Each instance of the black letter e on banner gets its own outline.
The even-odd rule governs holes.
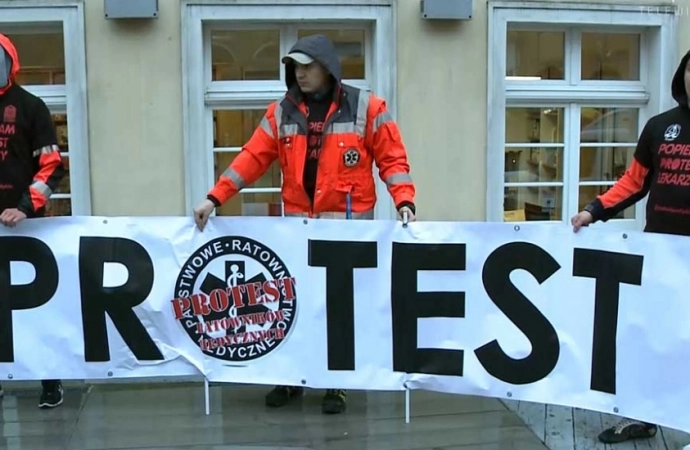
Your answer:
[[[57,262],[53,253],[47,245],[36,238],[15,236],[0,237],[0,362],[14,362],[13,331],[12,314],[13,310],[22,310],[36,308],[48,302],[56,292],[59,278]],[[35,277],[31,283],[20,285],[12,285],[10,265],[12,261],[29,263],[34,267]]]
[[[98,237],[82,237],[80,241],[79,260],[79,272],[86,362],[95,362],[109,361],[110,357],[107,330],[106,314],[110,317],[124,341],[138,360],[164,360],[163,356],[132,309],[144,301],[151,291],[154,279],[153,264],[150,257],[143,247],[134,241],[122,238]],[[116,287],[103,287],[104,265],[105,263],[120,263],[128,269],[128,279],[124,285]]]
[[[393,346],[393,370],[397,372],[463,376],[464,351],[460,350],[418,348],[418,318],[465,318],[465,292],[418,292],[418,272],[432,270],[460,271],[465,270],[466,260],[466,244],[410,244],[393,242],[392,253],[391,298]]]
[[[377,268],[377,242],[339,241],[329,241],[309,240],[308,255],[308,266],[326,268],[326,310],[328,366],[328,370],[355,370],[355,338],[354,315],[354,268]]]
[[[620,283],[640,286],[643,266],[643,256],[578,248],[574,250],[573,267],[573,276],[595,278],[595,305],[592,358],[591,381],[591,389],[611,394],[616,394],[616,341],[618,318]]]

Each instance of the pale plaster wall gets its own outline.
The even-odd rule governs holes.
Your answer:
[[[419,1],[397,1],[398,94],[397,105],[397,117],[410,154],[412,173],[418,189],[419,218],[427,220],[485,220],[486,169],[486,126],[487,10],[483,1],[475,1],[473,17],[468,21],[446,21],[423,20],[420,16]]]
[[[88,92],[90,157],[92,189],[92,214],[98,215],[184,215],[184,199],[182,109],[181,43],[180,6],[179,1],[167,0],[159,2],[160,17],[154,20],[132,21],[105,20],[103,1],[87,0],[85,4],[85,20]]]

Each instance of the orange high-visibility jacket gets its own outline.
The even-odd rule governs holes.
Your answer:
[[[307,124],[306,107],[300,100],[299,88],[295,86],[280,100],[270,105],[258,128],[207,196],[217,204],[223,204],[243,188],[251,185],[265,173],[274,160],[279,159],[283,175],[282,195],[285,215],[331,218],[345,217],[347,193],[350,193],[352,218],[373,218],[376,195],[372,164],[376,163],[381,178],[386,184],[396,206],[414,205],[415,189],[400,132],[387,108],[384,100],[372,94],[340,83],[327,116],[318,167],[313,206],[303,186],[303,177],[307,148]]]

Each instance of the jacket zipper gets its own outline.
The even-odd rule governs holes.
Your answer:
[[[341,112],[341,107],[338,103],[338,108],[332,113],[328,114],[324,122],[324,126],[323,131],[325,132],[330,124],[333,118]],[[307,115],[302,112],[299,104],[290,95],[286,95],[292,102],[303,115],[307,122],[307,138],[308,136],[308,119]],[[350,192],[347,193],[346,201],[350,206],[347,207],[346,216],[349,219],[351,215],[351,199]],[[310,205],[309,218],[313,217],[314,211],[314,206],[315,200],[312,200]],[[317,185],[316,180],[314,180],[315,188],[314,196],[318,190],[317,191],[316,186]],[[340,96],[340,88],[342,87],[338,86],[338,96]],[[316,176],[318,180],[318,161],[317,164],[317,172]]]

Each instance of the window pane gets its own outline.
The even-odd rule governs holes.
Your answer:
[[[69,194],[70,192],[69,156],[65,154],[69,151],[67,128],[67,114],[54,114],[52,115],[55,126],[58,144],[63,155],[63,163],[65,167],[65,175],[55,191],[56,194]]]
[[[609,186],[579,186],[579,207],[578,211],[582,211],[584,207],[599,195],[602,194],[611,188],[610,184]],[[635,219],[635,207],[631,206],[613,218],[618,219]]]
[[[54,194],[70,194],[70,181],[69,162],[69,158],[67,155],[63,155],[62,159],[65,170],[65,174],[63,178],[58,186],[54,192]]]
[[[624,173],[631,163],[635,149],[634,147],[586,147],[580,149],[580,181],[600,181],[605,182],[618,180]]]
[[[506,108],[506,142],[511,143],[563,143],[563,108]]]
[[[211,32],[212,45],[212,80],[279,80],[281,67],[280,60],[280,30],[224,30]]]
[[[218,215],[248,215],[252,216],[261,215],[282,215],[281,202],[281,195],[279,191],[275,193],[241,193],[216,210]],[[257,188],[276,188],[280,189],[282,185],[282,175],[279,161],[275,161],[269,168],[265,174],[250,187]],[[217,180],[232,162],[238,153],[236,152],[216,152],[214,155],[214,165],[215,179]]]
[[[596,143],[626,143],[633,144],[637,142],[638,136],[638,118],[639,110],[636,108],[629,109],[617,108],[581,108],[581,133],[580,138],[581,142]]]
[[[298,30],[298,38],[316,34],[323,34],[329,37],[333,42],[342,65],[344,79],[365,79],[365,59],[364,55],[365,43],[365,30],[344,30],[310,29]]]
[[[256,109],[252,110],[222,110],[214,111],[214,147],[241,147],[249,140],[265,114],[265,109]]]
[[[277,159],[269,168],[265,174],[254,183],[251,187],[272,188],[280,188],[282,185],[281,170],[279,161]],[[214,168],[216,180],[229,166],[238,154],[238,152],[214,152]]]
[[[559,182],[563,181],[563,148],[513,148],[507,147],[505,150],[505,182],[515,183],[516,182]]]
[[[616,80],[635,81],[640,80],[640,34],[601,33],[582,33],[581,66],[581,79],[586,80]]]
[[[65,170],[64,176],[60,183],[54,192],[54,195],[67,195],[71,193],[70,182],[69,147],[67,128],[67,114],[52,114],[52,116],[60,149],[63,154],[62,158]],[[72,215],[72,211],[71,198],[51,198],[48,203],[46,209],[46,216],[68,216]]]
[[[62,31],[58,31],[35,33],[23,33],[14,29],[4,31],[0,25],[0,33],[6,34],[14,44],[18,52],[21,68],[17,78],[18,84],[29,85],[42,85],[65,84],[65,68],[64,41]]]
[[[562,220],[562,187],[506,187],[504,193],[504,221],[508,222],[515,221],[522,221],[551,220],[558,221]]]
[[[555,79],[560,80],[564,79],[565,65],[565,32],[518,31],[507,31],[507,50],[506,77],[527,77],[537,79]]]
[[[216,209],[217,216],[282,216],[282,202],[280,193],[253,193],[243,194],[241,193],[231,199],[224,205]]]
[[[72,214],[71,199],[65,198],[59,198],[55,199],[52,199],[48,202],[45,215],[48,217],[53,216],[71,216]]]

